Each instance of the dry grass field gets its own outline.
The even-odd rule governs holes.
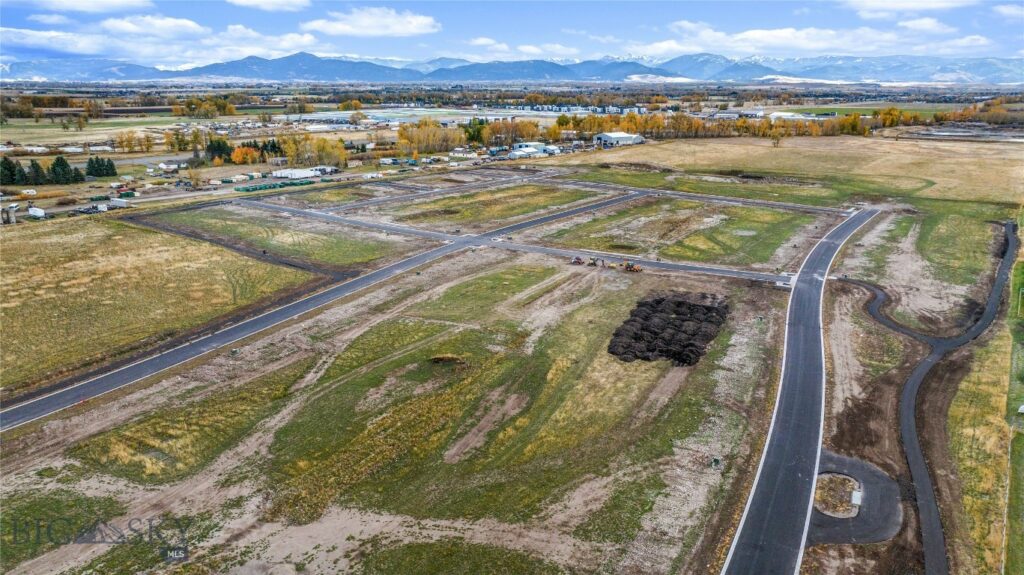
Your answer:
[[[914,194],[922,198],[936,198],[1016,204],[1024,197],[1024,164],[1019,146],[1003,144],[895,140],[844,136],[845,137],[792,138],[784,139],[780,148],[774,148],[769,140],[752,138],[705,139],[672,141],[584,154],[576,154],[542,160],[545,164],[578,165],[606,163],[650,163],[697,171],[736,170],[766,173],[800,174],[816,177],[842,175],[880,178],[898,193],[900,185],[911,190],[926,182],[935,183]]]
[[[0,264],[0,287],[4,295],[0,310],[4,339],[2,384],[5,395],[19,391],[35,382],[100,361],[194,327],[311,279],[305,272],[255,261],[223,248],[102,218],[82,218],[21,225],[0,231],[4,254]]]

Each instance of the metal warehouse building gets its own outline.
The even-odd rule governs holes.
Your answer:
[[[640,144],[644,142],[644,138],[638,135],[621,132],[609,132],[597,134],[593,137],[593,144],[600,146],[614,146]]]

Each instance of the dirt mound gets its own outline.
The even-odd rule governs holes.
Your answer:
[[[707,345],[716,337],[729,312],[729,308],[724,298],[715,294],[682,292],[671,292],[663,294],[652,294],[639,301],[629,317],[614,333],[607,351],[623,361],[669,359],[678,365],[687,366],[696,364],[705,353]]]
[[[606,169],[614,169],[628,171],[652,173],[669,173],[673,171],[669,168],[646,163],[636,162],[630,163],[605,163],[599,164],[599,167]]]

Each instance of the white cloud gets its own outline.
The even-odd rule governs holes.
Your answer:
[[[998,14],[1009,18],[1024,19],[1024,4],[1007,4],[1003,5],[997,5],[992,8]]]
[[[291,33],[280,35],[265,35],[242,25],[230,25],[217,34],[207,30],[200,34],[158,37],[148,33],[74,33],[11,28],[0,28],[5,45],[54,50],[77,55],[100,56],[168,69],[179,69],[255,56],[277,58],[304,50],[331,51],[335,48],[318,40],[312,33]]]
[[[71,24],[72,20],[60,14],[34,14],[27,17],[28,20],[48,25],[58,26]]]
[[[799,7],[801,8],[794,9],[791,13],[796,16],[801,16],[809,14],[811,10],[807,7]]]
[[[309,6],[310,0],[227,0],[228,3],[249,8],[253,8],[265,11],[300,11]]]
[[[546,43],[539,46],[526,44],[517,46],[517,50],[522,53],[532,56],[540,56],[545,55],[549,57],[559,57],[572,56],[579,53],[578,49],[555,43]]]
[[[210,29],[202,26],[191,20],[180,18],[166,17],[158,15],[141,15],[121,18],[110,18],[101,22],[100,26],[106,30],[115,34],[128,35],[149,35],[160,38],[174,38],[184,36],[190,36],[205,35],[210,33]]]
[[[914,31],[918,32],[938,34],[949,34],[954,33],[958,30],[955,27],[949,26],[931,17],[923,17],[899,22],[898,26]]]
[[[607,44],[622,43],[621,39],[613,35],[601,35],[593,34],[585,30],[581,30],[569,28],[564,28],[560,30],[564,34],[586,37],[589,40],[602,44]]]
[[[150,0],[35,0],[32,4],[37,8],[55,11],[69,11],[95,13],[122,11],[153,6]]]
[[[331,19],[319,19],[301,24],[301,29],[308,31],[318,31],[330,35],[368,37],[403,37],[434,33],[441,30],[441,24],[431,16],[416,14],[407,10],[401,12],[385,7],[352,8],[348,13],[336,12],[327,12]]]
[[[486,37],[479,37],[468,40],[468,44],[475,46],[490,46],[498,44],[496,40]]]
[[[843,4],[850,8],[855,9],[860,17],[866,19],[893,19],[900,13],[913,13],[932,10],[944,10],[972,5],[977,3],[981,0],[842,0]]]
[[[950,33],[956,30],[930,18],[903,21],[903,31],[885,30],[864,26],[852,29],[836,29],[809,27],[801,28],[752,29],[733,33],[722,32],[703,22],[695,22],[682,20],[667,25],[678,37],[649,43],[633,42],[625,46],[627,53],[652,57],[668,57],[686,53],[715,52],[740,57],[754,55],[784,56],[834,54],[839,55],[877,55],[903,53],[927,53],[931,50],[945,54],[974,53],[991,42],[982,36],[969,36],[944,42],[927,42],[924,34],[936,32]]]

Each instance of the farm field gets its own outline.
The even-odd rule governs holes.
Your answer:
[[[177,123],[190,121],[189,118],[169,116],[158,116],[91,119],[81,132],[76,131],[73,125],[71,130],[63,131],[58,117],[53,124],[47,119],[42,119],[37,124],[33,119],[11,118],[4,127],[4,139],[25,145],[38,145],[71,144],[110,141],[117,132],[128,130],[141,132],[147,129],[162,129]]]
[[[693,261],[737,265],[766,264],[786,241],[802,227],[816,221],[813,217],[799,213],[747,207],[721,207],[684,200],[659,198],[643,200],[634,205],[573,225],[569,225],[543,236],[542,240],[560,246],[621,253],[652,258],[659,257],[676,261]]]
[[[247,246],[256,250],[265,250],[268,254],[305,261],[334,271],[357,271],[383,260],[396,258],[404,254],[423,247],[422,242],[394,236],[386,238],[380,234],[350,228],[337,224],[271,212],[266,210],[236,206],[225,205],[192,210],[164,212],[150,218],[157,223],[168,224],[179,230],[196,233],[232,244]]]
[[[416,224],[462,224],[477,230],[492,227],[491,223],[536,213],[556,207],[563,207],[576,202],[597,198],[599,193],[553,186],[523,185],[441,198],[394,208],[386,209],[384,213],[393,217],[395,221]]]
[[[258,262],[219,247],[99,217],[20,226],[0,232],[5,252],[0,265],[0,284],[6,297],[0,307],[0,322],[4,327],[2,386],[5,398],[24,391],[37,383],[82,367],[89,366],[194,328],[223,315],[268,299],[285,290],[294,290],[313,277],[298,270]]]

